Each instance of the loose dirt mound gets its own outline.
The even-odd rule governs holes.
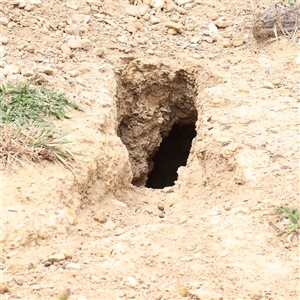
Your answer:
[[[70,130],[71,150],[84,154],[73,166],[73,172],[49,162],[19,166],[1,172],[2,187],[1,228],[2,258],[1,271],[3,279],[0,290],[4,299],[51,299],[69,287],[72,293],[70,299],[299,299],[299,269],[298,236],[278,233],[276,226],[282,226],[274,214],[275,207],[286,203],[297,208],[299,197],[299,179],[298,118],[300,53],[295,43],[284,37],[275,42],[266,41],[259,43],[251,36],[252,2],[218,1],[176,0],[135,1],[132,6],[128,1],[89,0],[83,1],[5,1],[0,4],[1,17],[0,78],[2,82],[17,82],[34,75],[37,81],[65,91],[70,100],[84,107],[84,112],[71,112],[71,119],[56,122],[59,128]],[[188,161],[177,170],[175,185],[159,189],[146,188],[156,184],[146,182],[154,166],[154,157],[162,142],[170,133],[175,123],[183,133],[186,125],[193,126],[196,135],[187,147],[184,141],[179,149],[188,153]],[[169,179],[169,171],[159,170],[160,175]],[[170,163],[167,153],[163,158]],[[264,0],[265,7],[271,4]]]

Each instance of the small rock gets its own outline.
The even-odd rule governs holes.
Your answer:
[[[167,33],[171,35],[176,35],[177,33],[177,31],[173,29],[168,29]]]
[[[194,0],[175,0],[176,4],[180,6],[180,5],[184,5],[188,3],[194,2]]]
[[[126,279],[126,283],[131,287],[133,287],[137,286],[138,282],[135,278],[131,277],[129,277]]]
[[[38,84],[48,84],[49,82],[49,81],[46,74],[40,73],[38,73],[33,80],[33,83]]]
[[[163,7],[165,3],[165,1],[163,0],[154,0],[153,7],[157,9],[159,9],[163,8]]]
[[[20,279],[18,280],[16,280],[16,284],[20,286],[22,286],[24,283],[24,281]]]
[[[213,39],[209,36],[203,36],[203,41],[207,42],[208,43],[213,43]]]
[[[68,47],[72,49],[81,49],[88,50],[91,46],[91,41],[89,39],[85,39],[77,38],[78,39],[73,38],[68,41]]]
[[[3,36],[0,36],[0,43],[3,45],[7,45],[8,43],[8,38]]]
[[[76,10],[80,7],[75,3],[70,1],[67,1],[66,4],[66,6],[75,10]]]
[[[76,263],[71,262],[65,266],[67,267],[65,268],[70,269],[79,269],[82,267],[80,265]]]
[[[47,262],[44,262],[44,266],[47,267],[51,266],[53,264],[49,261],[45,261]]]
[[[13,64],[9,64],[5,65],[2,71],[4,75],[13,74],[19,74],[20,72],[20,68],[17,66]]]
[[[268,89],[274,89],[274,85],[270,82],[266,80],[264,82],[264,87]]]
[[[65,255],[62,253],[58,253],[53,255],[52,255],[48,257],[48,260],[53,263],[53,262],[57,262],[60,261],[65,260]]]
[[[184,216],[182,216],[179,221],[179,224],[185,224],[183,223],[187,222],[188,218],[186,215]]]
[[[94,217],[94,220],[98,221],[100,223],[105,223],[107,221],[105,213],[103,210],[101,210],[97,212]]]
[[[8,207],[7,210],[13,212],[17,212],[17,208],[13,207]]]
[[[67,44],[63,44],[60,48],[62,52],[68,54],[66,55],[70,55],[72,53],[70,48]]]
[[[150,19],[150,23],[153,25],[158,24],[162,21],[160,19],[155,16],[151,16]]]
[[[71,35],[79,35],[79,26],[76,24],[73,24],[69,25],[64,28],[64,32]]]
[[[159,214],[159,218],[164,218],[165,216],[163,212]]]
[[[70,70],[72,71],[68,71],[65,73],[71,77],[77,77],[79,75],[79,71],[77,70]]]
[[[219,31],[215,24],[211,22],[210,24],[209,22],[208,28],[209,32],[217,34],[219,33]]]
[[[222,43],[223,47],[226,48],[230,47],[231,44],[230,41],[226,39],[227,40],[224,39]]]
[[[6,54],[6,52],[4,46],[0,46],[0,58],[4,57]]]
[[[21,72],[22,76],[26,77],[30,77],[34,75],[34,71],[32,70],[26,69],[28,68],[24,68],[20,70],[22,71]]]
[[[160,211],[164,211],[164,207],[160,205],[159,204],[158,208]]]
[[[143,16],[148,12],[149,8],[149,6],[147,5],[143,5],[145,6],[141,6],[139,9],[139,13],[142,17]]]
[[[237,39],[239,40],[234,40],[232,43],[233,46],[235,47],[239,47],[243,45],[245,41],[241,39]]]
[[[177,286],[177,291],[181,296],[186,297],[188,296],[189,292],[188,288],[184,285],[180,284]]]
[[[4,294],[4,293],[9,291],[8,287],[6,283],[0,283],[0,294]]]
[[[65,259],[72,259],[73,255],[73,254],[67,251],[63,251],[64,256],[65,254]]]
[[[66,216],[68,221],[70,225],[77,225],[78,223],[78,218],[75,212],[69,208],[65,209]]]
[[[182,33],[183,29],[183,28],[182,24],[170,21],[168,21],[165,23],[165,27],[170,28],[168,29],[172,29],[176,31],[176,33]]]
[[[100,277],[92,275],[91,278],[94,282],[99,283],[101,281]]]
[[[230,204],[226,204],[224,207],[224,208],[226,211],[230,211],[231,209],[231,205]]]
[[[1,16],[0,19],[0,24],[6,26],[9,24],[9,21],[7,17],[5,16]]]
[[[228,21],[220,20],[218,20],[213,23],[219,28],[226,28],[232,25],[232,22]]]
[[[122,36],[118,36],[117,39],[120,43],[128,43],[128,39],[126,35],[120,35]]]
[[[199,289],[193,292],[190,292],[192,295],[196,297],[196,299],[201,300],[223,300],[223,297],[219,294],[213,291],[207,291]]]
[[[54,73],[54,69],[53,69],[50,67],[44,66],[42,66],[38,68],[38,72],[47,74],[48,75],[53,75]]]

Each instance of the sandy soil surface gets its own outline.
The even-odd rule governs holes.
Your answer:
[[[32,164],[27,162],[1,171],[1,299],[56,299],[60,293],[70,288],[70,300],[115,299],[252,299],[299,300],[299,236],[282,231],[286,224],[273,212],[277,206],[287,204],[299,208],[299,104],[300,96],[299,73],[300,64],[299,35],[293,42],[287,37],[257,41],[251,34],[252,1],[146,0],[142,1],[76,0],[5,0],[0,2],[0,79],[2,83],[23,81],[33,75],[37,82],[65,91],[69,99],[81,105],[85,112],[70,111],[71,119],[56,121],[59,128],[70,131],[71,150],[85,154],[72,164],[72,171],[49,161]],[[193,140],[186,167],[179,167],[176,185],[162,189],[145,188],[153,154],[175,122],[195,122],[197,135]],[[261,1],[262,10],[267,8],[271,2]]]

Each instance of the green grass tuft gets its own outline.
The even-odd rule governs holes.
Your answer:
[[[16,85],[9,83],[0,86],[0,157],[5,168],[15,162],[20,162],[25,159],[35,162],[45,159],[51,161],[57,161],[63,164],[67,168],[71,169],[66,160],[73,160],[76,153],[70,151],[66,146],[72,142],[65,139],[69,132],[62,133],[57,130],[53,122],[55,119],[70,118],[67,114],[67,107],[79,110],[84,110],[75,103],[70,102],[62,92],[57,92],[42,85],[38,87],[31,85],[29,81],[25,81]]]
[[[287,205],[282,205],[284,206],[277,207],[276,210],[279,213],[289,220],[291,224],[287,226],[287,230],[291,232],[292,231],[297,231],[298,227],[299,229],[300,217],[300,213],[298,209],[296,208],[291,207]]]

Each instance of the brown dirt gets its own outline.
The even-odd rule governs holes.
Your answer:
[[[73,172],[46,160],[38,164],[27,163],[1,172],[1,242],[2,248],[1,279],[1,299],[54,299],[63,291],[70,288],[70,300],[100,299],[299,299],[299,236],[279,232],[276,227],[283,228],[285,222],[273,213],[276,206],[284,204],[299,207],[299,114],[299,70],[300,62],[299,41],[292,42],[287,38],[271,41],[258,42],[251,36],[252,1],[201,1],[197,0],[137,1],[135,6],[124,0],[114,1],[80,0],[68,1],[5,1],[0,4],[1,56],[0,79],[3,83],[19,81],[30,75],[37,75],[38,80],[65,92],[70,99],[83,106],[84,112],[70,111],[71,119],[58,121],[57,126],[63,130],[70,130],[71,150],[85,154],[73,165]],[[197,135],[193,141],[186,167],[179,167],[176,185],[159,190],[144,187],[148,174],[153,165],[151,158],[175,122],[187,123],[196,122]],[[228,23],[226,28],[216,29],[211,23],[219,24]]]

